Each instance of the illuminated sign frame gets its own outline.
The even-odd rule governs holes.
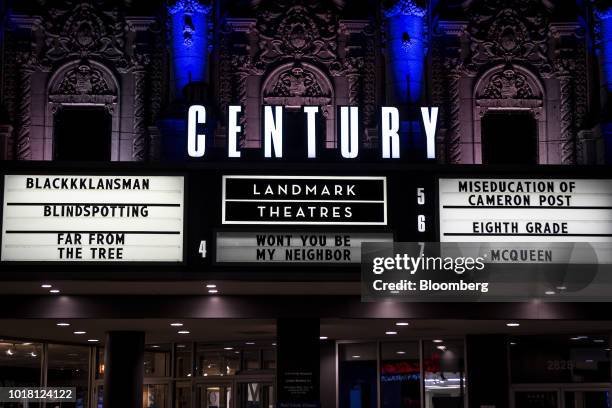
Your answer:
[[[383,176],[306,176],[302,175],[298,176],[277,175],[279,176],[265,175],[222,175],[222,224],[228,225],[308,225],[329,226],[333,225],[350,226],[387,226],[388,222],[388,202],[387,177]],[[227,180],[231,179],[262,180],[337,180],[345,181],[347,180],[364,181],[382,181],[382,200],[367,200],[368,203],[383,204],[383,220],[374,222],[370,221],[341,222],[337,221],[272,221],[250,220],[230,220],[227,216],[227,202],[250,201],[247,199],[227,199]],[[363,200],[342,200],[342,202],[363,202]],[[326,201],[331,203],[338,202],[331,199]],[[277,202],[283,202],[281,199]]]

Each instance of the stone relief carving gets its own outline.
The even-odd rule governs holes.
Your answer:
[[[534,92],[528,83],[526,76],[508,67],[501,72],[492,75],[484,89],[484,91],[477,97],[484,99],[531,99],[535,97]]]
[[[89,103],[104,104],[109,112],[112,112],[117,101],[117,90],[115,86],[107,73],[96,67],[86,60],[82,60],[66,71],[52,84],[49,94],[49,100],[52,104],[52,109],[57,110],[62,103]]]
[[[552,73],[551,63],[548,56],[548,11],[543,1],[518,0],[501,0],[487,1],[481,0],[472,4],[469,10],[470,20],[467,30],[470,42],[470,52],[465,65],[467,69],[475,73],[483,64],[506,63],[513,61],[520,61],[528,63],[537,68],[543,76]]]
[[[316,74],[310,70],[306,69],[300,65],[297,64],[282,72],[275,78],[271,78],[270,84],[264,92],[264,102],[268,104],[293,106],[306,104],[309,105],[329,105],[331,102],[331,92],[326,85],[322,84],[320,74]]]
[[[288,58],[297,59],[307,58],[324,63],[329,63],[337,59],[336,40],[338,28],[337,18],[330,8],[326,8],[323,2],[314,2],[306,0],[281,0],[270,3],[258,13],[256,29],[259,36],[259,52],[256,57],[257,62],[266,64]]]
[[[94,69],[86,62],[82,62],[72,69],[67,72],[55,91],[60,94],[70,95],[81,94],[99,94],[97,95],[111,94],[111,91],[100,70]]]
[[[67,2],[68,8],[64,9],[52,8],[48,10],[48,15],[41,24],[38,31],[40,40],[37,44],[34,51],[40,64],[47,67],[53,66],[56,62],[73,58],[83,58],[89,56],[96,56],[107,61],[111,61],[117,69],[126,70],[136,63],[137,56],[126,45],[125,36],[129,26],[117,10],[103,11],[87,2]]]
[[[183,42],[185,46],[190,47],[193,45],[193,37],[196,31],[196,28],[191,17],[195,13],[209,14],[212,9],[210,5],[201,4],[198,0],[178,0],[175,4],[168,7],[169,14],[175,14],[181,12],[183,13]]]

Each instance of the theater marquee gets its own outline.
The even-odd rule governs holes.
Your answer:
[[[535,241],[562,242],[612,242],[612,180],[600,179],[501,179],[441,178],[439,182],[439,198],[440,240],[459,242],[528,242]]]
[[[4,183],[1,261],[124,262],[183,262],[183,251],[184,178],[179,176],[137,176],[115,175],[110,176],[78,175],[5,175]]]

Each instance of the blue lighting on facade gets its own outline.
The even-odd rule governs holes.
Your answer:
[[[608,94],[608,105],[612,105],[611,97],[612,99],[612,7],[604,11],[597,12],[597,16],[599,21],[600,54],[602,69],[602,85]],[[606,163],[612,162],[612,123],[604,121],[601,125],[602,136],[606,145]],[[608,116],[612,111],[612,107],[607,106]]]
[[[424,88],[424,67],[426,52],[426,9],[416,5],[413,0],[400,0],[391,8],[385,11],[384,15],[387,21],[387,47],[389,59],[389,66],[387,70],[388,82],[387,90],[390,94],[388,100],[392,100],[409,108],[416,106],[420,101]],[[421,150],[425,148],[425,138],[419,123],[415,116],[411,121],[404,121],[400,123],[400,137],[405,140],[410,139],[411,150],[417,149]]]
[[[200,82],[205,81],[207,69],[209,40],[208,35],[208,22],[211,6],[201,4],[198,0],[180,0],[167,8],[171,18],[171,33],[173,68],[176,94],[180,99],[185,86],[192,82]]]
[[[600,21],[600,25],[601,51],[601,55],[603,68],[604,84],[608,90],[612,90],[612,8],[611,8],[603,12],[598,12],[597,14]]]
[[[390,66],[390,78],[394,99],[401,103],[408,104],[416,103],[420,100],[423,89],[424,77],[425,41],[426,13],[425,9],[419,8],[410,0],[402,0],[394,7],[385,12],[388,26],[388,47]]]

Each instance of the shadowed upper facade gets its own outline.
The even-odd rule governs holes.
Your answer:
[[[139,161],[184,160],[186,155],[186,114],[189,104],[204,104],[210,109],[207,134],[214,149],[226,147],[228,105],[242,105],[240,149],[261,147],[262,105],[284,105],[286,124],[301,130],[303,106],[317,105],[324,118],[318,126],[323,149],[337,146],[338,106],[359,105],[360,142],[362,149],[378,149],[379,106],[397,106],[401,111],[400,137],[413,152],[425,149],[419,106],[440,107],[436,137],[437,159],[440,163],[484,164],[603,164],[612,160],[612,7],[604,1],[500,0],[433,1],[263,0],[222,1],[188,0],[169,1],[117,0],[98,1],[8,0],[2,6],[2,51],[0,117],[0,156],[7,160]]]

